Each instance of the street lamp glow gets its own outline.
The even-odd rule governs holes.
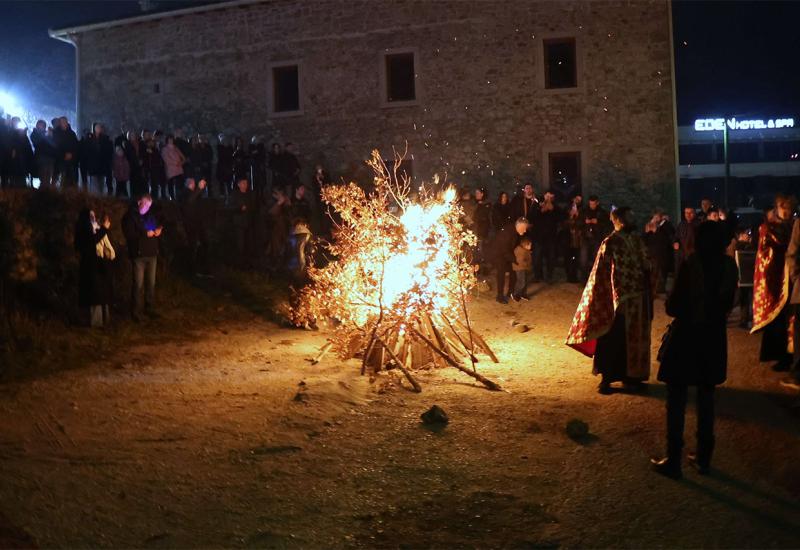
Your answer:
[[[16,98],[11,94],[7,92],[0,91],[0,108],[4,113],[9,114],[13,116],[17,116],[21,115],[22,108],[18,103]]]

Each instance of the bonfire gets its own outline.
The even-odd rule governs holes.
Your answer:
[[[376,150],[368,163],[375,173],[374,188],[369,194],[355,184],[326,186],[321,196],[339,215],[329,253],[335,259],[325,266],[308,268],[310,283],[302,290],[293,313],[296,320],[330,320],[333,327],[332,336],[313,362],[319,362],[331,349],[343,359],[362,358],[361,372],[398,368],[415,391],[422,391],[413,371],[434,366],[453,367],[483,383],[488,389],[499,390],[501,386],[477,372],[478,353],[498,362],[497,358],[485,341],[471,326],[467,305],[470,290],[476,285],[475,273],[469,259],[469,251],[475,244],[475,236],[461,225],[462,213],[456,202],[456,191],[452,186],[442,189],[437,180],[429,187],[422,185],[412,193],[412,182],[401,170],[403,155],[396,153],[391,171]]]

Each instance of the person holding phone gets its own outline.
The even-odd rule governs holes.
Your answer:
[[[122,223],[122,228],[126,239],[133,272],[132,283],[132,319],[137,322],[141,320],[142,302],[142,294],[144,290],[144,313],[153,319],[159,317],[154,308],[156,272],[159,245],[159,241],[163,228],[155,215],[151,210],[152,198],[149,194],[144,194],[138,199],[137,203],[130,208],[123,218]]]

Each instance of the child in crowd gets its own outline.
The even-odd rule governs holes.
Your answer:
[[[514,250],[515,262],[511,264],[516,276],[515,288],[513,290],[512,297],[515,301],[528,300],[526,295],[527,291],[527,287],[532,269],[532,241],[528,238],[524,236]]]
[[[125,189],[125,196],[127,196],[127,188],[130,177],[130,165],[121,146],[116,146],[115,153],[112,163],[112,172],[114,179],[116,182],[117,195],[120,196],[120,189]]]

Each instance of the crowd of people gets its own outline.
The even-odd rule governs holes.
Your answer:
[[[530,283],[552,283],[562,268],[567,282],[585,285],[566,343],[593,359],[594,373],[601,376],[599,393],[612,394],[616,382],[631,391],[642,391],[650,375],[651,324],[655,296],[666,292],[666,313],[673,319],[660,343],[658,380],[667,383],[667,455],[652,462],[658,472],[674,478],[682,476],[683,433],[688,387],[696,385],[698,418],[697,451],[689,460],[702,473],[709,473],[714,446],[714,388],[726,380],[728,317],[739,295],[740,325],[762,335],[760,360],[787,374],[782,385],[800,390],[800,323],[795,319],[800,309],[800,225],[792,198],[780,195],[756,227],[741,227],[735,216],[703,198],[699,210],[687,205],[677,226],[658,208],[640,231],[628,207],[606,209],[598,196],[575,194],[568,198],[549,192],[537,195],[532,184],[525,184],[511,194],[502,191],[493,202],[486,188],[459,191],[463,225],[477,236],[471,263],[480,276],[493,275],[497,303],[528,301]],[[222,199],[230,215],[234,260],[242,267],[268,266],[286,270],[301,282],[309,261],[307,247],[314,232],[331,237],[330,217],[322,215],[321,190],[331,179],[320,165],[307,185],[301,182],[301,166],[293,143],[273,144],[269,149],[256,136],[248,142],[219,135],[213,147],[203,134],[187,139],[182,131],[126,131],[112,139],[100,123],[79,139],[64,116],[48,124],[40,119],[30,136],[16,118],[0,123],[0,181],[3,187],[28,187],[36,176],[40,189],[78,187],[90,193],[133,198],[121,223],[132,270],[131,313],[134,320],[158,316],[155,295],[157,263],[164,226],[153,200],[178,201],[193,274],[210,277],[207,200]],[[116,253],[108,234],[113,220],[84,209],[75,226],[75,247],[80,257],[79,301],[93,327],[108,323],[113,295],[111,269]]]
[[[682,477],[685,414],[689,386],[697,387],[697,450],[687,456],[690,464],[702,475],[709,474],[714,447],[714,389],[727,378],[727,325],[736,295],[752,281],[751,308],[741,310],[752,313],[752,331],[762,333],[761,362],[773,362],[772,369],[787,373],[780,384],[800,391],[800,349],[793,343],[800,333],[794,318],[800,310],[800,222],[795,215],[795,203],[791,197],[779,196],[759,227],[755,263],[748,268],[736,253],[752,246],[751,229],[738,227],[727,214],[716,209],[705,199],[699,212],[690,207],[684,210],[684,218],[674,232],[660,211],[648,222],[644,236],[638,232],[627,207],[611,211],[612,233],[602,241],[565,343],[593,359],[594,373],[601,376],[599,393],[612,394],[611,383],[620,382],[631,391],[642,390],[650,375],[651,324],[655,296],[662,281],[659,274],[671,266],[677,271],[665,302],[667,315],[673,318],[662,338],[657,358],[660,365],[656,378],[667,385],[667,456],[651,460],[654,470],[675,480]],[[516,234],[523,235],[528,223],[521,217],[516,224]],[[664,254],[653,254],[654,242]],[[665,254],[671,243],[674,255]]]
[[[253,191],[261,198],[267,189],[283,189],[290,193],[300,186],[301,167],[294,143],[274,143],[269,147],[256,135],[248,141],[239,136],[233,138],[220,134],[212,141],[207,135],[197,134],[187,138],[183,130],[179,128],[170,133],[159,130],[124,130],[112,137],[102,123],[94,123],[90,131],[78,137],[66,117],[55,118],[49,124],[43,120],[38,120],[30,135],[19,117],[0,117],[0,186],[7,188],[31,187],[36,179],[40,188],[57,187],[79,187],[91,193],[136,198],[145,193],[164,200],[176,200],[187,178],[217,182],[216,189],[209,188],[207,194],[224,198],[235,192],[235,182],[247,177]],[[318,188],[320,183],[316,178],[310,183]]]

